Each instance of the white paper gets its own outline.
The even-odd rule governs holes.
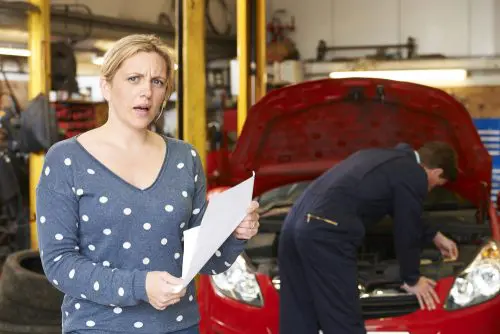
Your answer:
[[[226,191],[217,194],[210,198],[200,226],[184,231],[184,250],[182,274],[183,284],[181,289],[187,286],[192,279],[197,275],[202,268],[234,231],[247,214],[247,210],[252,201],[255,173],[251,177]]]

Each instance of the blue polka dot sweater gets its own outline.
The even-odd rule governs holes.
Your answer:
[[[62,307],[63,319],[63,332],[120,333],[137,333],[162,334],[187,328],[199,322],[199,310],[195,299],[194,282],[189,285],[185,297],[178,303],[162,311],[155,310],[149,303],[145,288],[146,273],[150,271],[166,271],[177,277],[181,277],[183,252],[182,232],[200,224],[206,207],[206,186],[204,173],[196,150],[185,142],[169,138],[167,142],[167,152],[161,171],[153,184],[145,189],[139,189],[119,177],[96,159],[73,137],[55,144],[47,153],[36,193],[36,206],[38,237],[43,268],[50,282],[65,295]],[[244,249],[245,242],[230,236],[201,271],[206,274],[216,274],[225,271],[228,267]]]

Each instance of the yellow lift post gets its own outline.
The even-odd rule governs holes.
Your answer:
[[[178,80],[178,98],[181,102],[178,106],[178,137],[193,145],[199,153],[202,162],[206,167],[206,134],[207,130],[206,117],[206,74],[205,37],[205,0],[178,0],[178,5],[182,6],[177,9],[179,26],[176,45],[179,55]]]
[[[266,94],[267,77],[266,62],[266,0],[256,0],[252,1],[242,0],[237,0],[237,52],[239,71],[239,85],[237,115],[237,125],[238,135],[241,133],[247,114],[249,108]]]
[[[29,100],[34,99],[40,93],[48,95],[50,90],[50,79],[51,75],[50,60],[50,0],[30,0],[31,3],[39,8],[41,12],[29,11],[28,15],[29,49],[31,53],[28,60],[29,64],[29,77],[28,96]],[[36,209],[36,198],[35,190],[41,173],[44,160],[44,152],[31,154],[29,158],[29,183],[30,193],[29,197],[30,213],[30,241],[32,249],[38,249],[38,241],[35,217]]]

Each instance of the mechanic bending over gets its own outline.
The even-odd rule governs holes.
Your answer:
[[[442,142],[428,142],[415,152],[408,144],[400,144],[394,148],[374,148],[362,150],[353,154],[323,174],[312,183],[295,203],[284,222],[279,242],[279,259],[281,283],[280,294],[280,334],[317,334],[320,329],[326,334],[349,334],[366,333],[360,305],[357,283],[357,249],[362,243],[366,229],[388,214],[393,217],[394,241],[404,290],[417,296],[421,308],[435,309],[439,300],[434,288],[436,283],[431,279],[421,276],[419,270],[421,246],[426,241],[432,241],[445,257],[458,258],[457,244],[421,220],[424,199],[430,190],[457,178],[457,160],[455,151],[447,144]]]

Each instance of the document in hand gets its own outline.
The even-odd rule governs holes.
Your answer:
[[[184,231],[184,251],[182,277],[183,281],[182,288],[186,287],[189,283],[199,272],[220,247],[231,235],[247,214],[247,210],[252,201],[255,173],[253,173],[252,177],[225,191],[211,197],[208,203],[207,208],[201,222],[200,226]]]

